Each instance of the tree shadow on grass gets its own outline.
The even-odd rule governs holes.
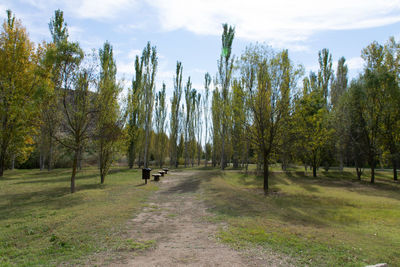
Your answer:
[[[56,176],[57,178],[54,177],[54,173],[53,172],[53,177],[47,177],[39,179],[36,178],[38,177],[33,177],[38,180],[29,180],[33,178],[32,177],[26,176],[24,180],[28,179],[28,181],[23,181],[15,183],[18,184],[28,184],[45,183],[43,184],[53,183],[66,182],[70,181],[71,177],[71,172],[69,169],[69,172],[56,172],[56,174],[61,174],[64,176]],[[85,172],[78,172],[76,178],[78,180],[84,180],[99,177],[100,180],[100,175],[95,170],[94,173],[89,174],[85,174]],[[110,171],[108,175],[112,175],[112,174],[129,172],[129,169],[114,169]],[[51,173],[47,174],[51,176]]]
[[[283,222],[287,222],[294,225],[299,225],[313,227],[330,227],[332,222],[339,224],[355,224],[359,223],[359,218],[342,212],[342,209],[351,208],[356,208],[353,202],[349,200],[334,197],[317,195],[312,194],[321,191],[314,185],[315,179],[301,176],[305,174],[301,172],[293,172],[286,178],[286,174],[278,173],[271,175],[270,185],[272,193],[265,196],[262,189],[257,190],[253,188],[244,188],[240,186],[217,183],[208,188],[207,201],[208,208],[218,214],[230,217],[255,217],[277,219]],[[274,192],[274,186],[284,182],[288,184],[289,180],[309,192],[304,194],[292,194],[278,191]],[[256,183],[259,178],[255,177],[251,178],[246,177],[245,181],[239,182],[244,185],[251,185],[251,182]]]
[[[79,193],[80,191],[102,189],[106,187],[105,185],[97,184],[84,184],[80,185],[79,182],[76,186],[76,193],[72,194],[70,192],[70,188],[68,185],[64,186],[47,188],[43,190],[41,190],[19,193],[2,194],[2,199],[7,201],[8,203],[0,206],[0,221],[2,220],[14,218],[23,218],[25,214],[36,210],[45,208],[51,210],[56,210],[73,207],[84,203],[83,195]]]
[[[184,180],[177,185],[172,187],[167,190],[162,192],[161,194],[173,194],[192,193],[198,191],[201,181],[201,179],[197,178],[188,178]]]
[[[340,187],[351,192],[356,192],[360,194],[368,196],[381,197],[387,197],[396,199],[400,201],[400,184],[387,179],[381,174],[377,173],[375,180],[375,183],[371,184],[370,181],[364,178],[360,180],[357,177],[355,173],[349,172],[323,172],[322,177],[316,178],[316,183],[328,187]]]

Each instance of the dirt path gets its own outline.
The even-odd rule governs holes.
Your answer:
[[[156,240],[156,248],[131,255],[128,259],[112,266],[267,266],[287,265],[276,258],[265,259],[266,254],[238,252],[219,242],[215,237],[219,226],[206,220],[210,215],[200,197],[202,193],[200,187],[201,179],[196,171],[184,172],[174,172],[161,179],[160,188],[150,200],[149,206],[129,222],[130,236],[137,240]]]

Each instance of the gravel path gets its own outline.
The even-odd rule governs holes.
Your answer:
[[[202,193],[200,186],[201,180],[199,171],[170,172],[165,177],[161,177],[160,188],[149,201],[149,205],[139,214],[129,222],[129,235],[136,240],[156,240],[156,247],[147,251],[134,253],[121,262],[110,264],[114,266],[231,266],[289,266],[288,262],[280,256],[253,249],[248,251],[237,251],[218,241],[216,235],[221,224],[210,223],[207,219],[211,216],[201,198]]]

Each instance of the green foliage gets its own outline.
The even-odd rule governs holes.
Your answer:
[[[139,60],[139,56],[136,56],[135,61],[135,74],[134,78],[132,82],[132,86],[129,90],[128,95],[128,108],[127,117],[128,123],[127,127],[128,137],[128,162],[129,168],[132,168],[134,164],[136,155],[141,149],[140,143],[141,137],[143,133],[142,129],[143,127],[143,104],[142,100],[143,92],[142,80],[143,66],[143,60]]]
[[[174,87],[173,96],[171,100],[171,104],[170,127],[170,165],[173,166],[178,167],[178,159],[179,159],[177,147],[178,147],[178,141],[180,130],[180,115],[179,117],[180,104],[182,93],[182,72],[183,68],[182,63],[178,61],[176,67],[176,73],[174,79]]]
[[[33,149],[33,145],[34,141],[32,137],[36,132],[39,124],[37,119],[39,115],[38,108],[41,102],[41,95],[46,93],[43,89],[44,81],[42,80],[46,79],[38,65],[41,55],[40,47],[37,52],[34,49],[33,44],[29,39],[26,29],[22,26],[21,21],[15,19],[10,10],[7,10],[7,19],[4,23],[0,35],[0,115],[1,119],[0,134],[0,176],[2,176],[7,163],[16,158],[22,162],[26,161]]]
[[[107,41],[99,52],[100,62],[100,79],[98,85],[96,109],[97,109],[96,138],[98,149],[99,167],[100,171],[101,183],[104,183],[105,177],[108,173],[114,159],[117,146],[116,143],[121,139],[124,120],[119,106],[118,99],[120,93],[123,88],[116,83],[116,64],[114,59],[112,46]]]
[[[218,62],[218,70],[217,83],[220,87],[221,101],[221,110],[220,114],[219,119],[221,123],[221,130],[219,134],[221,142],[221,155],[220,157],[221,161],[220,165],[223,170],[226,166],[227,162],[226,151],[226,147],[228,143],[228,130],[230,119],[230,92],[229,94],[230,88],[232,75],[233,73],[234,59],[233,55],[231,58],[232,45],[234,37],[235,32],[235,28],[227,24],[223,24],[222,43],[222,49],[220,58]]]
[[[280,135],[288,129],[283,129],[284,124],[283,119],[287,118],[290,108],[290,96],[293,89],[295,88],[297,79],[303,69],[295,67],[289,58],[287,49],[281,52],[276,54],[266,46],[251,46],[247,48],[240,61],[241,73],[242,78],[246,92],[246,103],[250,111],[250,115],[246,121],[246,131],[253,145],[257,150],[258,156],[264,167],[264,190],[268,191],[268,167],[272,155],[277,152]]]
[[[155,152],[157,156],[158,165],[162,168],[164,161],[165,152],[167,149],[167,136],[165,135],[166,119],[167,112],[166,99],[166,91],[165,93],[166,87],[164,83],[163,84],[162,90],[157,93],[155,100],[155,119],[154,117],[156,132],[156,137]]]
[[[158,61],[156,47],[151,47],[150,42],[148,42],[142,53],[143,69],[143,92],[142,99],[143,103],[144,129],[145,133],[144,148],[144,166],[147,167],[149,159],[149,149],[151,138],[150,131],[152,127],[152,119],[154,100],[155,82],[155,78],[157,69]]]

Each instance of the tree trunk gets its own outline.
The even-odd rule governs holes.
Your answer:
[[[268,191],[269,185],[268,187],[269,170],[268,159],[267,155],[264,154],[264,158],[263,162],[264,162],[263,170],[264,174],[263,172],[264,180],[264,192],[267,193]]]
[[[224,158],[225,154],[224,156],[225,152],[225,136],[222,136],[222,140],[221,155],[221,169],[224,170],[225,168],[225,160]]]
[[[147,168],[148,168],[148,154],[149,138],[150,138],[149,134],[150,134],[149,132],[150,128],[148,124],[148,122],[147,120],[146,127],[145,138],[145,142],[144,159],[144,167]]]
[[[315,164],[311,167],[313,168],[313,177],[317,177],[317,172],[316,174],[317,168]]]
[[[392,161],[393,163],[393,175],[394,181],[397,181],[398,180],[397,169],[397,161],[395,157]]]
[[[371,181],[369,182],[374,183],[375,181],[375,162],[373,162],[373,164],[371,166]]]
[[[198,149],[198,166],[200,166],[201,156],[201,147],[199,144]]]
[[[104,184],[105,178],[105,176],[102,172],[101,174],[101,184]]]
[[[362,170],[361,168],[357,167],[356,166],[356,171],[358,179],[359,180],[361,180]]]
[[[216,147],[214,144],[213,148],[212,159],[212,163],[213,167],[216,167],[216,156],[215,147]]]
[[[341,151],[339,154],[339,171],[341,171],[342,173],[343,169],[343,156]]]
[[[15,166],[15,154],[12,155],[11,166],[11,170],[14,170]]]
[[[42,171],[44,166],[44,160],[42,151],[40,151],[39,162],[40,171]]]
[[[48,161],[48,170],[49,172],[52,168],[52,154],[53,146],[52,137],[50,136],[49,142],[49,146]]]
[[[134,143],[132,140],[129,145],[128,158],[128,163],[129,169],[132,169],[134,164],[135,159],[134,150]]]
[[[4,173],[6,156],[6,152],[5,149],[2,149],[0,156],[0,177],[3,177]]]
[[[72,168],[71,183],[71,193],[74,193],[75,191],[75,180],[77,165],[79,150],[75,150],[74,153],[73,164]]]
[[[82,169],[82,149],[80,149],[78,155],[78,161],[77,163],[79,164],[77,166],[79,171],[80,170]]]

